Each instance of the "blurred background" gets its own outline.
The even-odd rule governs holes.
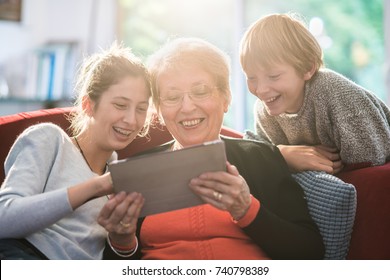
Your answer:
[[[18,112],[58,106],[70,106],[73,101],[73,85],[77,67],[83,56],[107,47],[115,40],[122,41],[144,60],[170,38],[195,36],[208,40],[227,52],[231,56],[232,70],[231,82],[233,98],[231,107],[225,119],[225,124],[240,131],[247,129],[253,130],[253,105],[255,98],[247,92],[245,80],[238,61],[238,48],[241,37],[248,26],[260,17],[269,13],[296,12],[303,16],[312,33],[316,36],[324,51],[325,65],[341,73],[371,91],[388,104],[390,100],[390,0],[287,0],[95,0],[0,0],[0,116]]]

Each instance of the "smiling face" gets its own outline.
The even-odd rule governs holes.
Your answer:
[[[158,91],[161,99],[166,99],[173,90],[177,93],[180,92],[184,95],[182,101],[175,106],[167,106],[160,102],[160,112],[166,126],[177,142],[183,147],[191,146],[218,139],[223,120],[224,114],[227,111],[229,103],[228,98],[218,89],[211,75],[198,66],[187,64],[189,65],[169,69],[159,74],[157,82]],[[213,92],[208,98],[201,100],[193,100],[188,94],[192,89],[199,85],[205,85]]]
[[[117,83],[110,86],[106,91],[102,93],[101,97],[98,103],[87,103],[91,105],[89,110],[91,115],[89,131],[91,138],[98,142],[103,149],[110,150],[119,150],[125,148],[137,135],[143,127],[146,119],[149,104],[150,92],[145,82],[144,78],[140,77],[126,76]],[[88,105],[86,105],[88,110]]]
[[[285,113],[297,113],[303,104],[304,96],[304,90],[305,82],[311,78],[313,74],[313,71],[308,72],[303,75],[299,75],[295,69],[290,64],[279,64],[269,69],[261,68],[258,67],[254,69],[246,69],[245,73],[247,78],[247,83],[249,91],[260,99],[269,114],[275,116]]]
[[[241,66],[247,77],[247,82],[250,92],[256,96],[261,100],[269,114],[274,116],[286,113],[297,113],[300,109],[303,103],[305,82],[310,79],[321,68],[323,64],[321,47],[313,35],[301,20],[290,14],[273,14],[261,18],[254,22],[245,32],[240,44],[240,49],[239,53]]]

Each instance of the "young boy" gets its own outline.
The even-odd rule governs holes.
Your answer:
[[[240,61],[247,78],[247,84],[251,93],[258,97],[254,108],[255,112],[256,133],[278,146],[293,172],[309,170],[322,171],[332,174],[339,172],[345,165],[354,168],[366,166],[382,165],[390,159],[390,109],[372,93],[332,70],[323,68],[322,50],[315,38],[300,20],[288,14],[273,14],[260,19],[250,26],[242,39],[240,49]]]

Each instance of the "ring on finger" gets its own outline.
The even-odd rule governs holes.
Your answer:
[[[222,193],[215,191],[214,190],[213,195],[215,199],[215,200],[220,201],[221,201],[222,197]]]
[[[120,224],[125,228],[129,227],[130,225],[130,223],[126,223],[122,221],[120,221]]]

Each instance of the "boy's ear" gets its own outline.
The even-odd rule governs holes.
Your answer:
[[[88,96],[84,96],[82,100],[82,108],[86,113],[88,116],[92,116],[93,112],[93,109],[94,105],[90,98]]]
[[[309,72],[304,73],[303,77],[305,81],[310,80],[314,74],[316,70],[315,64],[314,63],[312,67]]]

